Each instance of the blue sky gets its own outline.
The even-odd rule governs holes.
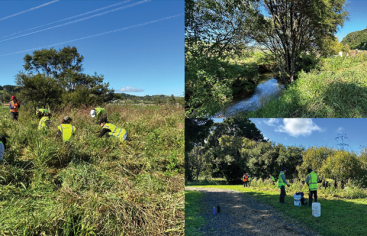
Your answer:
[[[348,138],[343,141],[350,146],[344,149],[358,153],[361,149],[362,145],[367,146],[367,119],[353,119],[323,118],[309,119],[303,118],[279,119],[251,118],[251,120],[262,133],[267,138],[271,141],[288,146],[292,145],[308,147],[311,146],[325,146],[339,148],[338,143],[342,142],[334,139],[339,135],[337,134],[345,134]],[[215,118],[214,122],[221,122],[224,120],[220,118]]]
[[[32,54],[34,48],[51,48],[46,46],[56,44],[55,49],[60,49],[66,46],[75,46],[80,54],[84,56],[83,73],[92,74],[96,72],[105,76],[105,82],[110,82],[110,88],[123,92],[140,96],[162,94],[168,95],[183,96],[184,90],[184,0],[141,0],[119,1],[82,1],[50,0],[48,1],[0,1],[0,66],[1,70],[0,85],[10,84],[15,85],[14,76],[23,69],[23,59],[26,54]],[[101,34],[119,29],[121,31]],[[164,19],[155,23],[151,21]],[[80,39],[72,42],[68,42],[76,39]],[[81,39],[88,36],[92,37]],[[98,36],[93,35],[103,34]]]

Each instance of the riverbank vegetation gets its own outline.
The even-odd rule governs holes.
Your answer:
[[[7,235],[177,235],[184,235],[184,138],[184,111],[173,106],[123,106],[107,105],[106,110],[110,122],[125,129],[129,133],[128,141],[122,144],[117,139],[97,138],[102,128],[93,122],[89,114],[91,107],[78,109],[68,106],[58,109],[51,107],[53,127],[43,132],[38,130],[38,121],[31,107],[23,106],[19,109],[19,122],[11,121],[8,109],[0,109],[0,134],[8,137],[4,159],[0,166],[0,235]],[[75,136],[65,143],[56,138],[57,126],[66,114],[73,119],[72,123],[76,128]]]
[[[219,111],[224,109],[238,93],[253,93],[256,83],[256,75],[263,69],[269,69],[276,70],[276,76],[284,83],[292,84],[298,79],[301,72],[309,72],[316,67],[320,59],[338,53],[337,48],[347,52],[348,47],[338,43],[334,34],[339,26],[343,26],[344,21],[348,19],[345,0],[326,1],[321,4],[317,1],[294,1],[290,4],[286,1],[280,1],[277,6],[273,1],[263,0],[225,0],[221,1],[211,0],[185,1],[185,83],[186,117],[203,117],[212,116]],[[266,66],[258,61],[244,58],[254,57],[251,51],[254,46],[262,51]],[[266,17],[260,10],[261,4],[267,12]],[[239,57],[243,59],[241,64],[236,61]],[[229,66],[230,61],[235,63]]]
[[[365,70],[367,63],[367,53],[360,53],[355,56],[347,58],[345,57],[334,57],[322,59],[317,68],[308,73],[300,72],[297,80],[284,91],[282,96],[277,101],[273,100],[266,104],[260,109],[251,113],[237,114],[249,117],[265,117],[272,118],[279,117],[283,118],[290,117],[313,117],[348,118],[367,117],[367,77]]]

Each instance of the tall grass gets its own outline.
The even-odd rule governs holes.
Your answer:
[[[268,103],[259,110],[251,113],[243,114],[249,117],[282,117],[327,117],[331,118],[338,117],[348,118],[359,117],[367,117],[367,75],[366,71],[367,63],[367,53],[360,53],[356,57],[344,58],[338,57],[322,59],[318,70],[314,70],[309,73],[300,72],[296,81],[286,89],[281,97],[277,101],[273,100]]]
[[[8,115],[8,110],[0,109],[0,133],[9,136],[4,162],[0,166],[0,234],[11,235],[158,235],[184,235],[184,217],[184,156],[184,110],[166,106],[106,106],[109,122],[126,129],[130,140],[122,144],[115,138],[96,138],[102,128],[93,123],[89,113],[90,109],[74,109],[67,107],[62,111],[53,113],[52,121],[54,126],[45,131],[37,131],[38,119],[33,115],[33,111],[26,111],[25,107],[21,108],[19,122],[13,122]],[[72,124],[77,128],[75,136],[66,143],[56,138],[57,126],[66,114],[73,119]]]

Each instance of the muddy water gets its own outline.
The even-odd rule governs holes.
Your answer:
[[[259,76],[259,80],[256,88],[254,93],[250,95],[246,96],[239,97],[234,99],[227,107],[224,115],[223,111],[219,112],[215,115],[216,118],[229,117],[234,115],[238,112],[243,112],[241,111],[249,112],[254,111],[260,108],[266,104],[271,98],[278,99],[282,93],[283,89],[284,89],[284,85],[280,83],[274,78],[272,73],[264,73]]]

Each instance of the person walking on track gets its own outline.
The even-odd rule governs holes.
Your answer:
[[[285,176],[286,168],[284,167],[283,166],[279,175],[278,183],[278,187],[279,187],[281,191],[280,194],[280,203],[285,204],[286,204],[284,200],[284,199],[286,195],[285,187],[287,184],[288,188],[290,186],[286,180]]]

